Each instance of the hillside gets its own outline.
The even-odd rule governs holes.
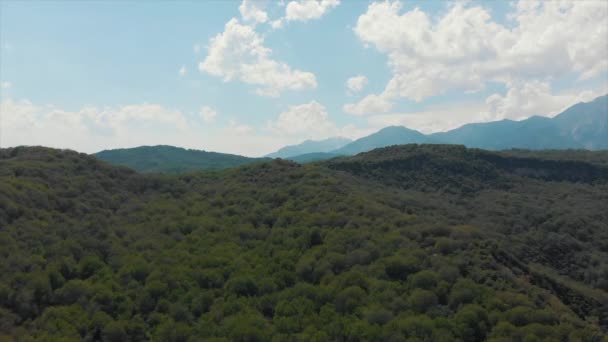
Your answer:
[[[115,165],[120,165],[129,167],[137,171],[147,173],[177,173],[201,170],[218,170],[268,160],[263,158],[250,158],[242,156],[229,154],[180,148],[176,147],[159,145],[160,146],[143,146],[134,148],[106,150],[93,154],[98,158]]]
[[[338,149],[351,142],[352,140],[340,137],[335,137],[317,141],[307,140],[297,145],[286,146],[273,153],[266,155],[266,157],[273,158],[289,159],[297,156],[310,154],[313,153],[326,153]]]
[[[598,98],[588,103],[578,103],[553,118],[535,116],[521,121],[502,120],[503,121],[466,125],[460,128],[444,133],[437,133],[430,136],[441,142],[463,144],[470,147],[476,147],[495,150],[515,148],[534,149],[564,149],[571,148],[597,150],[608,148],[608,95]]]
[[[468,124],[456,129],[446,132],[436,133],[431,136],[438,140],[445,143],[462,144],[471,147],[476,147],[494,150],[511,149],[517,148],[522,149],[564,149],[581,147],[568,137],[562,135],[558,127],[552,119],[544,117],[534,117],[520,121],[505,120],[487,123],[480,123]]]
[[[578,147],[595,150],[604,149],[608,149],[608,94],[588,103],[580,103],[573,106],[554,118],[562,135],[570,138]]]
[[[608,328],[608,255],[608,171],[605,153],[570,151],[565,152],[517,151],[494,152],[441,145],[407,145],[374,150],[357,156],[304,165],[280,159],[226,170],[173,175],[144,175],[71,151],[42,148],[13,148],[0,151],[0,339],[81,341],[198,340],[302,340],[335,341],[358,340],[495,341],[514,340],[601,341]]]

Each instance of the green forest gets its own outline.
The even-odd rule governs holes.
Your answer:
[[[142,146],[134,148],[130,148],[106,150],[95,153],[95,157],[115,165],[125,166],[144,173],[169,173],[174,174],[194,171],[207,170],[219,170],[253,163],[258,162],[271,160],[268,158],[251,158],[238,155],[181,148],[172,146],[162,145],[155,146]]]
[[[562,151],[513,151],[492,152],[451,145],[403,145],[377,149],[360,155],[304,164],[278,159],[223,170],[168,174],[144,174],[77,152],[39,147],[0,148],[0,341],[529,341],[605,341],[608,330],[608,155],[604,152]]]

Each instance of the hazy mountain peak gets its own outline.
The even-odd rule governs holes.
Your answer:
[[[312,153],[323,153],[332,151],[338,149],[351,142],[353,140],[343,137],[333,137],[317,141],[308,139],[299,144],[286,146],[273,153],[266,155],[266,157],[275,158],[287,158]]]
[[[421,143],[430,142],[430,139],[423,134],[415,130],[410,129],[403,126],[388,126],[370,135],[359,139],[333,152],[339,154],[345,154],[350,155],[371,150],[375,148],[396,145],[412,143]]]

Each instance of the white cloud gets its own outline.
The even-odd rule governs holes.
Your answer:
[[[604,85],[593,90],[572,89],[557,93],[552,92],[548,83],[534,81],[526,83],[511,83],[505,96],[494,94],[486,98],[485,103],[453,103],[446,105],[431,106],[427,109],[419,112],[382,114],[368,116],[368,124],[372,127],[380,128],[392,125],[400,125],[426,133],[431,133],[450,130],[468,123],[486,122],[506,119],[515,120],[522,120],[534,115],[547,116],[551,117],[560,113],[576,103],[590,101],[608,92],[608,85]]]
[[[334,124],[329,120],[329,116],[324,106],[314,100],[305,104],[290,106],[288,110],[280,113],[276,121],[269,124],[272,130],[278,134],[295,135],[308,135],[312,138],[316,138],[320,136],[326,136],[335,130]]]
[[[229,120],[229,130],[231,134],[242,135],[246,135],[251,133],[254,132],[254,128],[252,126],[240,123],[234,119]]]
[[[364,44],[372,46],[388,56],[388,63],[393,75],[382,93],[373,96],[389,101],[399,98],[406,98],[417,101],[452,90],[474,92],[483,89],[487,82],[509,83],[535,80],[545,82],[574,72],[582,79],[596,77],[608,71],[608,1],[535,1],[523,0],[518,2],[510,16],[514,27],[507,27],[493,21],[488,11],[481,6],[455,2],[442,17],[432,18],[418,8],[402,13],[402,4],[397,1],[373,2],[358,19],[354,32]],[[373,101],[367,97],[361,101]]]
[[[287,110],[280,113],[276,120],[268,122],[267,126],[270,131],[279,136],[290,137],[289,143],[298,143],[305,139],[321,139],[338,136],[353,138],[358,138],[371,133],[372,131],[368,129],[362,129],[352,125],[348,125],[343,127],[339,127],[331,120],[325,107],[316,101],[310,101],[312,102],[291,106]]]
[[[84,107],[76,111],[70,111],[48,105],[44,106],[36,105],[28,101],[15,101],[7,98],[0,103],[0,112],[2,112],[2,146],[31,145],[41,145],[55,147],[76,149],[81,151],[92,152],[102,148],[149,144],[170,143],[171,139],[166,139],[165,131],[183,132],[188,128],[187,121],[180,111],[168,109],[158,104],[150,104],[130,105],[118,107]]]
[[[286,7],[285,13],[286,11],[285,19],[288,21],[307,21],[320,18],[330,9],[339,5],[340,4],[340,0],[295,0],[289,2]]]
[[[273,29],[277,29],[282,28],[284,23],[284,19],[280,18],[282,19],[278,19],[271,22],[271,26]]]
[[[182,66],[179,70],[178,72],[181,77],[182,75],[182,77],[186,75],[187,71],[186,67],[184,66]]]
[[[217,111],[212,108],[208,106],[203,106],[200,111],[200,115],[204,122],[209,123],[214,122],[217,116]]]
[[[7,99],[0,102],[1,122],[1,146],[38,145],[59,148],[67,148],[89,153],[96,152],[105,149],[134,147],[144,145],[155,145],[162,144],[253,156],[263,155],[284,146],[290,139],[266,134],[258,135],[253,127],[233,120],[225,126],[211,128],[196,116],[189,119],[178,110],[173,110],[157,104],[145,104],[114,107],[84,107],[78,110],[70,111],[50,105],[37,105],[25,100],[18,101]]]
[[[348,79],[346,82],[346,85],[350,93],[355,93],[359,92],[364,88],[368,81],[367,77],[366,77],[362,75],[358,75]]]
[[[237,19],[233,18],[225,26],[225,31],[211,39],[207,57],[199,65],[199,69],[203,72],[220,77],[226,82],[234,80],[239,80],[245,83],[260,86],[256,91],[259,95],[268,96],[278,96],[283,90],[301,90],[317,87],[316,76],[312,73],[293,69],[285,63],[274,60],[270,57],[272,50],[264,46],[264,39],[250,26],[240,24]]]
[[[173,110],[157,104],[146,104],[111,107],[86,107],[76,110],[66,110],[50,105],[37,105],[25,100],[19,101],[7,99],[0,102],[2,137],[1,146],[38,145],[60,148],[67,148],[89,153],[105,149],[164,144],[204,150],[255,156],[263,155],[289,144],[299,143],[305,138],[324,138],[332,136],[341,136],[356,138],[373,132],[350,125],[338,128],[331,122],[324,107],[314,101],[304,105],[291,107],[288,111],[279,115],[276,123],[269,123],[269,127],[261,131],[250,125],[240,122],[236,119],[229,120],[226,125],[210,127],[204,124],[206,118],[213,117],[214,109],[202,106],[200,114],[189,118],[177,110]]]
[[[12,83],[7,81],[4,81],[0,83],[0,88],[3,89],[8,89],[12,87]]]
[[[10,99],[3,100],[0,104],[0,109],[2,124],[3,131],[7,130],[15,132],[23,128],[27,128],[29,126],[37,125],[36,114],[39,110],[39,108],[28,101],[17,102]]]
[[[126,148],[144,145],[155,145],[162,144],[253,156],[260,156],[293,142],[289,137],[257,133],[254,127],[232,120],[227,125],[211,128],[203,123],[199,116],[188,118],[179,111],[170,109],[157,104],[146,104],[115,107],[86,107],[72,111],[66,110],[49,105],[37,105],[25,100],[19,101],[7,99],[0,102],[2,147],[25,145],[39,145],[57,148],[67,148],[89,153],[112,148]]]
[[[260,7],[266,3],[259,0],[243,0],[239,8],[240,13],[243,19],[244,20],[250,22],[264,23],[268,20],[268,16],[266,12]]]
[[[1,146],[38,145],[60,148],[67,148],[89,153],[105,149],[164,144],[189,148],[254,156],[264,155],[286,145],[300,142],[305,138],[325,138],[331,136],[341,136],[356,138],[373,132],[367,129],[361,129],[351,125],[338,128],[330,120],[324,107],[316,102],[291,107],[288,111],[279,115],[276,123],[269,123],[270,127],[260,130],[234,119],[228,121],[227,125],[217,126],[204,125],[205,117],[213,117],[214,109],[204,106],[198,115],[188,117],[178,110],[170,109],[158,104],[144,104],[113,107],[86,107],[76,110],[67,110],[50,105],[37,105],[25,100],[19,101],[7,99],[0,102],[1,122]],[[299,128],[293,125],[308,127],[309,131]]]
[[[198,43],[193,45],[193,50],[195,54],[196,54],[200,53],[201,49],[202,49],[200,43],[199,45]]]
[[[570,106],[576,103],[589,101],[608,92],[608,83],[594,90],[570,90],[556,94],[552,93],[549,83],[536,81],[524,82],[526,83],[516,82],[508,83],[508,92],[504,95],[494,94],[486,98],[486,102],[488,114],[483,121],[492,121],[505,119],[520,120],[536,115],[551,117],[558,114]]]
[[[388,112],[392,108],[393,104],[391,101],[387,100],[384,96],[371,94],[367,96],[359,102],[352,104],[345,104],[343,107],[343,111],[350,114],[357,115],[363,115],[371,113],[383,113]]]
[[[279,29],[283,27],[286,22],[293,21],[297,21],[304,22],[321,18],[325,14],[332,8],[336,7],[340,4],[340,0],[293,0],[285,5],[285,16],[281,18],[271,21],[270,24],[273,29]]]

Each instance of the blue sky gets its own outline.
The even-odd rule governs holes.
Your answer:
[[[163,144],[260,156],[287,144],[339,135],[356,138],[395,123],[426,132],[447,130],[469,122],[524,118],[533,115],[553,115],[576,102],[587,101],[608,91],[607,3],[588,1],[566,5],[553,2],[533,6],[533,2],[349,1],[330,0],[282,1],[104,1],[28,2],[0,1],[0,71],[2,114],[0,143],[4,146],[37,144],[93,152],[108,148]]]

